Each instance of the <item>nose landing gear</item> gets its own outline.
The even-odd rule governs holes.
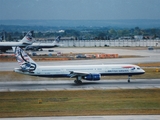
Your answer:
[[[128,83],[130,83],[131,75],[129,75],[128,78]]]

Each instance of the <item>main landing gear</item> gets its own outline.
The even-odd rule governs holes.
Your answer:
[[[128,83],[130,83],[131,74],[130,76],[129,74],[128,79]]]
[[[81,76],[77,76],[76,78],[77,79],[73,81],[78,85],[83,83],[82,82],[81,80],[83,78]]]

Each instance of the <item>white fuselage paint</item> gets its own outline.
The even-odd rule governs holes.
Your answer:
[[[37,66],[37,67],[33,73],[31,72],[23,72],[18,69],[15,69],[15,72],[19,72],[22,73],[36,76],[53,77],[69,77],[69,74],[73,71],[78,71],[86,73],[94,73],[99,74],[103,76],[112,75],[136,75],[145,73],[145,71],[138,66],[130,64],[119,64],[117,65],[85,65],[63,66]]]
[[[0,42],[0,46],[2,47],[9,46],[13,47],[20,46],[26,46],[26,45],[22,43],[24,42]]]

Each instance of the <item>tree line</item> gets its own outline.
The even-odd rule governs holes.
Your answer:
[[[160,35],[160,28],[152,28],[144,29],[137,27],[129,29],[121,28],[114,28],[100,27],[90,28],[84,27],[78,28],[57,28],[51,29],[51,26],[49,30],[46,29],[46,27],[44,31],[40,30],[39,31],[35,30],[34,34],[35,38],[48,38],[60,36],[63,37],[74,37],[75,40],[104,40],[117,39],[121,37],[128,36],[132,38],[133,36],[137,35],[148,36],[152,36],[153,39],[158,37],[159,39]],[[5,29],[1,30],[0,28],[0,35],[2,40],[3,40],[5,36],[5,40],[7,41],[11,41],[15,40],[22,39],[24,35],[25,35],[27,31],[26,32],[18,31],[5,31]],[[63,32],[59,32],[60,29],[62,29],[65,31]]]

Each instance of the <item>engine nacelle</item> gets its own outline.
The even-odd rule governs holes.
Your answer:
[[[85,76],[82,78],[86,80],[95,81],[100,80],[101,76],[100,74],[89,74]]]

